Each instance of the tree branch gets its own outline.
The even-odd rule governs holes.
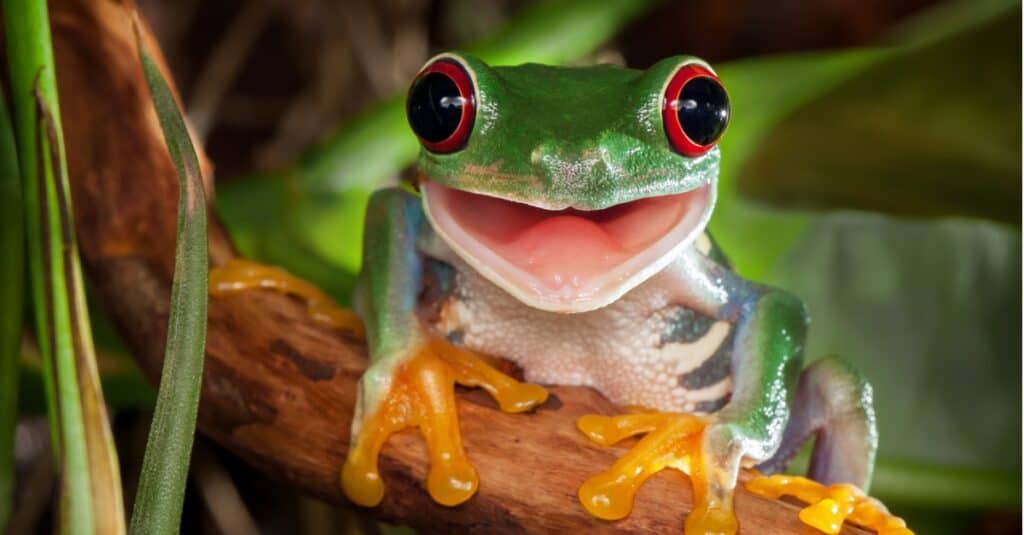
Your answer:
[[[131,2],[57,0],[52,3],[58,74],[79,243],[93,287],[149,378],[159,378],[166,329],[174,250],[177,183],[134,51],[129,13]],[[301,303],[270,292],[255,291],[210,301],[208,343],[199,425],[202,432],[272,477],[333,503],[343,504],[338,474],[347,448],[357,380],[366,364],[366,348],[310,320]],[[380,466],[389,491],[374,513],[383,519],[435,532],[547,532],[580,530],[652,533],[681,532],[684,516],[693,503],[687,479],[670,471],[651,478],[638,494],[635,509],[628,519],[610,524],[587,515],[576,499],[576,489],[590,476],[608,467],[623,450],[593,446],[575,429],[575,420],[584,413],[616,413],[615,407],[591,389],[553,387],[554,400],[532,415],[509,415],[497,411],[487,398],[474,392],[462,396],[459,410],[467,454],[482,475],[479,493],[467,503],[451,509],[433,503],[424,490],[428,456],[418,434],[408,430],[393,437],[383,451]],[[735,500],[743,531],[770,534],[801,532],[796,505],[757,498],[741,490]],[[214,266],[225,262],[236,253],[222,227],[211,216],[210,251]],[[159,50],[149,30],[145,31],[151,50]],[[211,168],[203,157],[207,178]]]

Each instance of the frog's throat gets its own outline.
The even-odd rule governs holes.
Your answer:
[[[710,181],[684,193],[643,198],[601,210],[550,210],[495,197],[455,189],[426,180],[421,187],[425,211],[434,229],[458,256],[483,276],[527,305],[542,310],[566,313],[586,312],[606,306],[666,267],[702,233],[712,213],[716,196],[715,182]]]

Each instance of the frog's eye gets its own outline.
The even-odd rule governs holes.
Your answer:
[[[687,157],[694,157],[704,154],[712,148],[726,129],[729,120],[730,110],[728,95],[717,76],[707,68],[697,64],[689,64],[678,69],[670,80],[666,88],[663,101],[663,121],[665,130],[671,144],[676,151]]]
[[[410,88],[407,99],[407,116],[411,127],[424,147],[435,153],[451,153],[463,148],[467,142],[473,126],[475,115],[475,92],[472,80],[464,67],[454,59],[443,58],[429,64],[417,75]]]

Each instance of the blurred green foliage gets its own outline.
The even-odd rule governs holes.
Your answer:
[[[906,42],[868,65],[863,71],[807,103],[773,127],[744,165],[737,188],[745,197],[765,201],[777,207],[822,209],[851,208],[903,215],[980,217],[1010,223],[1020,222],[1021,170],[1021,123],[1006,118],[1021,116],[1020,87],[1006,81],[1021,78],[1021,58],[1000,51],[1021,40],[1021,24],[1005,2],[973,2],[945,15],[972,22],[958,31],[943,25],[930,32],[918,23],[914,32],[902,32],[901,40]]]

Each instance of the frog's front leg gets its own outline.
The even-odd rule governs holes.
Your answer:
[[[361,380],[352,430],[352,441],[342,472],[342,485],[347,496],[358,505],[375,506],[383,498],[384,488],[377,466],[379,452],[389,435],[408,427],[418,427],[427,443],[431,463],[427,484],[428,491],[435,500],[445,505],[457,505],[472,496],[478,485],[478,474],[466,459],[458,426],[454,392],[455,383],[486,388],[506,412],[521,412],[543,403],[548,395],[542,387],[518,382],[502,374],[469,352],[455,347],[426,328],[417,316],[423,261],[415,246],[419,232],[429,232],[423,225],[423,213],[417,198],[397,188],[376,192],[369,202],[365,230],[363,268],[355,301],[356,308],[365,323],[372,363]]]
[[[732,367],[733,391],[729,403],[718,413],[695,419],[693,415],[665,414],[661,420],[639,425],[635,422],[637,415],[612,418],[593,417],[580,422],[581,429],[593,438],[604,437],[606,443],[628,435],[647,432],[646,436],[625,456],[610,469],[586,482],[580,490],[581,502],[595,515],[605,518],[620,518],[629,512],[634,492],[647,477],[666,467],[681,469],[690,475],[693,483],[695,508],[686,521],[686,533],[734,533],[737,529],[732,500],[741,461],[745,459],[759,461],[767,460],[779,446],[789,413],[789,397],[801,365],[807,318],[803,304],[787,293],[747,282],[696,251],[690,251],[675,267],[686,305],[710,316],[733,323],[735,327]]]

